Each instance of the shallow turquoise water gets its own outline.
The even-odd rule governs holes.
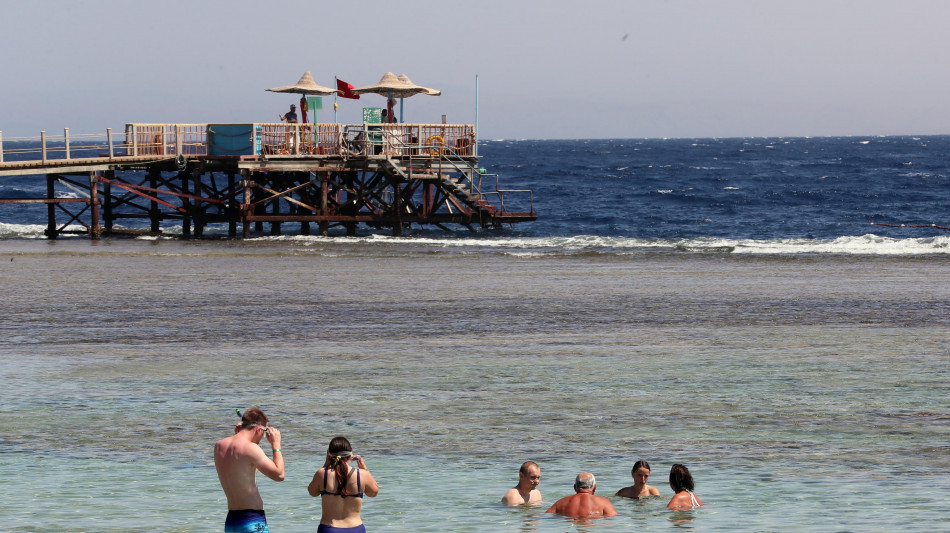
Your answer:
[[[283,434],[289,474],[283,484],[259,479],[272,531],[315,531],[320,505],[305,492],[330,437],[348,435],[383,488],[363,509],[370,531],[610,531],[688,529],[703,531],[839,531],[950,530],[950,414],[947,333],[950,292],[945,261],[920,257],[776,256],[658,253],[583,256],[476,253],[396,243],[339,245],[316,239],[302,242],[199,243],[121,241],[0,244],[5,313],[0,321],[0,412],[6,429],[0,436],[0,489],[5,494],[4,529],[27,531],[204,531],[221,529],[226,507],[211,462],[211,446],[235,424],[234,408],[261,404]],[[574,475],[583,469],[595,473],[603,496],[631,483],[629,466],[640,457],[653,463],[651,483],[670,496],[666,475],[674,461],[689,465],[706,508],[686,514],[665,511],[666,498],[637,502],[614,499],[620,517],[579,524],[541,512],[570,491]],[[497,503],[526,458],[541,463],[546,506],[508,510]]]

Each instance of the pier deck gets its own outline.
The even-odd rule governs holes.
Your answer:
[[[474,127],[468,124],[127,124],[123,141],[115,144],[109,131],[103,140],[77,145],[66,129],[63,140],[50,143],[43,135],[38,143],[0,141],[0,177],[31,176],[46,180],[46,196],[39,198],[0,198],[0,204],[47,204],[47,237],[51,239],[65,233],[85,233],[94,238],[115,233],[165,233],[169,223],[180,225],[182,237],[202,237],[209,225],[226,224],[229,237],[262,233],[267,225],[271,234],[279,234],[287,223],[299,224],[301,234],[309,234],[313,223],[320,234],[327,235],[331,227],[342,227],[352,236],[360,224],[376,229],[389,228],[395,236],[411,225],[483,227],[537,220],[531,190],[500,189],[497,175],[487,173],[479,166]]]

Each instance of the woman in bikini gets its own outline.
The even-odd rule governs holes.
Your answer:
[[[703,505],[702,501],[693,493],[694,487],[694,482],[692,476],[686,466],[682,464],[674,464],[671,469],[669,480],[671,487],[675,494],[667,505],[668,509],[675,510],[689,510],[694,509]]]
[[[343,437],[336,437],[329,443],[325,465],[317,470],[307,490],[312,497],[321,496],[322,512],[318,533],[366,533],[361,517],[362,500],[364,496],[375,497],[379,491],[379,487],[372,475],[366,468],[364,461],[359,455],[353,455],[349,441]],[[350,467],[350,462],[356,460],[358,468]]]
[[[660,495],[660,491],[655,487],[646,484],[650,474],[651,469],[648,462],[644,460],[639,460],[632,466],[631,474],[635,482],[634,485],[622,488],[614,495],[629,498],[640,498]]]

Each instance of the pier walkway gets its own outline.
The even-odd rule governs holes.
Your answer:
[[[344,227],[348,235],[354,235],[359,224],[377,229],[388,228],[396,236],[411,224],[436,226],[461,225],[470,229],[537,220],[531,190],[500,189],[498,176],[481,169],[473,125],[431,124],[144,124],[127,124],[120,142],[116,142],[110,129],[103,135],[71,135],[67,129],[61,139],[3,139],[0,131],[0,181],[13,176],[35,176],[46,181],[46,196],[34,198],[0,198],[0,204],[47,204],[47,238],[69,233],[87,234],[93,238],[118,233],[163,234],[169,224],[180,225],[182,237],[201,237],[209,225],[226,224],[228,237],[258,233],[280,234],[286,223],[299,224],[300,234],[310,234],[312,223],[323,236],[333,227]]]

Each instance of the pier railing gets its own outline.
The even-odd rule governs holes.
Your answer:
[[[62,137],[48,135],[45,131],[36,137],[8,138],[6,147],[0,130],[0,162],[64,160],[132,156],[224,156],[228,155],[291,156],[325,155],[346,157],[383,155],[388,156],[437,156],[448,153],[461,157],[474,156],[475,134],[473,125],[459,124],[370,124],[344,125],[333,123],[303,124],[269,123],[229,124],[184,124],[130,123],[125,125],[123,139],[116,139],[110,127],[104,134],[71,134],[66,127]]]
[[[42,131],[39,136],[29,137],[10,137],[4,138],[0,130],[0,163],[15,161],[35,161],[43,163],[52,160],[63,159],[68,160],[107,157],[113,157],[116,147],[113,140],[112,128],[108,128],[102,133],[71,134],[68,127],[63,129],[63,137],[48,135],[46,131]]]
[[[474,156],[475,133],[473,125],[433,124],[367,124],[343,126],[341,144],[344,153],[363,156],[374,155],[396,156],[411,155],[423,155],[436,156],[451,152],[458,156]]]
[[[192,155],[196,156],[207,155],[207,144],[206,140],[207,124],[134,124],[126,124],[124,147],[127,155],[135,156],[146,155]]]

